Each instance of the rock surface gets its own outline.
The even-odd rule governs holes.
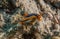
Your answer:
[[[0,39],[60,39],[60,0],[0,0]],[[19,22],[24,19],[24,16],[22,16],[25,12],[27,16],[27,12],[29,14],[40,14],[41,16],[41,20],[40,21],[36,20],[35,21],[33,20],[34,21],[32,26],[31,24],[29,25],[30,24],[26,25],[23,25]],[[26,24],[32,20],[29,19]]]

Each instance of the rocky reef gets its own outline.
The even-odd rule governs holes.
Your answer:
[[[0,0],[0,39],[60,39],[60,0]]]

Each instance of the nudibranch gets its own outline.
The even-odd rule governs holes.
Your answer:
[[[41,21],[42,17],[41,19],[42,16],[38,14],[33,13],[31,14],[25,13],[23,14],[24,18],[25,19],[21,19],[23,20],[19,23],[23,24],[27,23],[25,22],[31,20],[31,22],[29,23],[33,24],[37,18],[38,21]]]

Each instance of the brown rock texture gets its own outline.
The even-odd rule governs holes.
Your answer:
[[[0,39],[60,39],[60,0],[0,0]],[[38,21],[36,16],[29,16],[27,21],[23,21],[26,17],[25,16],[29,15],[27,14],[31,15],[29,14],[34,14],[41,15],[41,19],[42,20]],[[26,13],[25,15],[23,14]],[[32,18],[35,17],[34,19]]]

